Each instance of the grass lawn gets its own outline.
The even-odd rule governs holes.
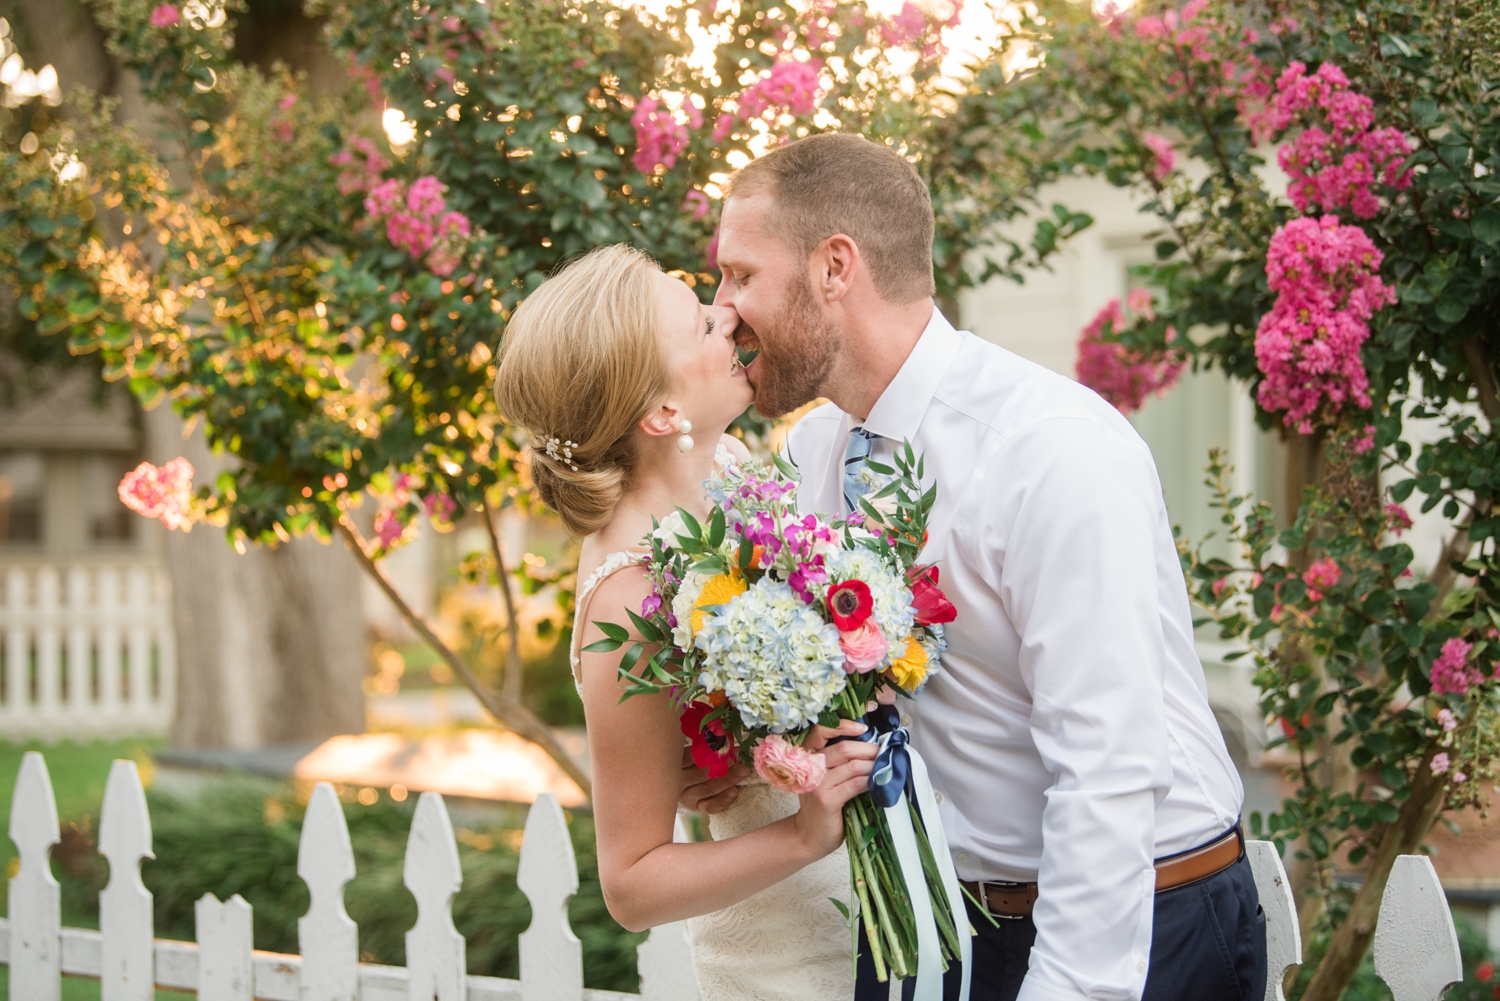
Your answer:
[[[93,980],[65,977],[62,981],[61,1001],[99,1001],[101,994],[99,982]],[[156,990],[156,1001],[181,1001],[195,997],[192,993],[164,990]],[[0,998],[9,999],[8,968],[0,965]]]
[[[87,815],[97,825],[111,763],[115,758],[130,758],[137,761],[143,782],[149,785],[154,768],[150,755],[161,742],[154,740],[131,739],[115,741],[95,741],[84,743],[65,741],[52,744],[0,742],[0,832],[8,838],[9,821],[14,785],[23,754],[31,749],[44,753],[60,816],[66,820],[79,820]],[[14,856],[14,846],[10,845],[10,854]]]

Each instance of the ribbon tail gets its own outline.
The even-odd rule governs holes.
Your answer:
[[[898,866],[911,900],[917,935],[918,963],[914,1001],[942,1001],[943,979],[941,945],[909,809],[902,794],[893,807],[884,807],[895,850]]]
[[[972,945],[970,928],[961,888],[951,856],[938,808],[925,763],[915,750],[909,747],[910,771],[917,805],[948,901],[960,945],[961,983],[959,1001],[969,1001],[972,974]]]

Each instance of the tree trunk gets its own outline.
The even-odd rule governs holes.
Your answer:
[[[172,577],[179,669],[179,687],[172,739],[175,746],[189,748],[224,746],[245,749],[273,744],[317,742],[334,735],[364,731],[364,634],[358,565],[342,546],[323,544],[312,538],[296,539],[275,548],[253,547],[239,555],[216,528],[204,525],[191,533],[168,533],[164,554]],[[212,455],[199,434],[183,441],[181,420],[165,404],[145,414],[148,457],[158,464],[181,454],[194,464],[198,483],[208,481],[223,468],[223,461]]]
[[[1403,803],[1397,820],[1388,827],[1371,858],[1371,864],[1344,920],[1334,932],[1327,951],[1300,1001],[1338,1001],[1354,976],[1373,938],[1386,885],[1396,857],[1416,851],[1434,823],[1445,799],[1446,779],[1432,773],[1430,762],[1439,749],[1434,743],[1424,755],[1418,767],[1410,797]]]

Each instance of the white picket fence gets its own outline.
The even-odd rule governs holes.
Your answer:
[[[532,907],[532,924],[520,937],[520,981],[467,975],[464,940],[452,923],[451,906],[462,879],[453,830],[441,795],[425,792],[419,798],[407,844],[403,882],[418,904],[418,920],[406,936],[406,968],[359,963],[357,927],[344,910],[343,887],[356,875],[352,848],[339,799],[329,783],[315,785],[302,825],[297,871],[310,890],[310,908],[298,922],[299,957],[252,950],[252,909],[238,894],[225,903],[206,893],[196,904],[196,944],[153,939],[152,896],[140,879],[141,860],[154,857],[149,814],[135,763],[117,759],[109,775],[99,828],[99,851],[109,862],[110,880],[100,895],[100,931],[63,928],[60,923],[60,887],[49,869],[49,854],[60,837],[55,802],[43,755],[29,751],[23,758],[12,801],[9,833],[20,854],[19,868],[9,883],[9,915],[0,925],[0,962],[9,963],[10,997],[16,1001],[59,1001],[63,975],[99,979],[103,1001],[152,1001],[154,987],[191,991],[209,1001],[699,1001],[684,925],[676,923],[654,929],[638,951],[641,995],[584,989],[581,943],[568,926],[567,905],[580,884],[563,811],[552,794],[542,794],[531,807],[524,830],[517,880]]]
[[[519,937],[520,981],[466,975],[464,940],[452,923],[451,906],[462,879],[452,826],[440,795],[421,794],[409,834],[403,880],[418,904],[418,920],[406,936],[407,968],[359,963],[357,928],[343,908],[344,886],[356,875],[352,848],[339,799],[328,782],[315,786],[304,818],[296,870],[310,890],[310,908],[297,924],[301,956],[253,951],[251,907],[237,895],[225,903],[207,893],[196,903],[196,944],[153,939],[152,896],[140,879],[140,861],[153,857],[150,819],[135,763],[118,759],[108,778],[99,831],[99,851],[109,861],[110,881],[100,895],[100,932],[60,927],[60,887],[50,871],[49,855],[60,836],[54,796],[42,754],[25,754],[13,796],[9,832],[20,853],[20,866],[9,882],[9,918],[0,922],[0,963],[9,963],[10,996],[17,1001],[59,1001],[62,975],[100,979],[102,1001],[152,1001],[154,986],[190,991],[213,1001],[699,1001],[685,929],[681,922],[655,928],[639,949],[640,995],[584,989],[581,944],[568,925],[567,904],[580,885],[563,811],[550,793],[536,799],[525,823],[517,881],[532,906],[532,925]],[[1449,908],[1430,858],[1400,856],[1385,889],[1374,947],[1375,968],[1398,1001],[1437,1001],[1447,986],[1463,978],[1458,943]],[[1249,841],[1247,851],[1267,923],[1268,977],[1264,1001],[1285,1001],[1281,986],[1285,971],[1301,962],[1301,944],[1293,897],[1280,857],[1270,842]]]
[[[0,572],[0,734],[10,738],[79,736],[146,735],[166,732],[175,706],[176,672],[174,635],[170,614],[170,582],[165,572],[154,565],[10,565]]]

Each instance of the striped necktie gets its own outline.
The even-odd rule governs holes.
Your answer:
[[[858,499],[868,491],[869,485],[860,478],[866,466],[873,442],[882,437],[861,427],[851,428],[844,458],[843,495],[847,514],[859,513]]]

